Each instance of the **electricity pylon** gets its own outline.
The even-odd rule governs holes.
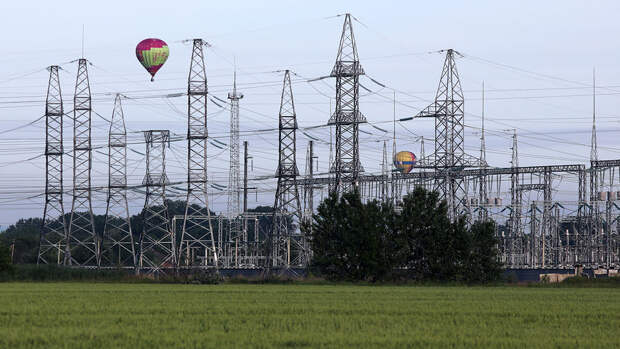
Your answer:
[[[92,158],[91,127],[91,96],[86,58],[80,58],[78,62],[78,69],[75,88],[74,101],[74,118],[73,128],[74,132],[73,143],[73,197],[68,236],[69,252],[65,257],[69,257],[68,264],[83,266],[100,266],[100,241],[95,229],[92,205],[91,180]]]
[[[136,267],[136,257],[127,198],[127,176],[126,172],[127,158],[127,138],[124,115],[121,103],[121,97],[118,93],[115,98],[114,107],[110,124],[108,143],[108,162],[109,168],[108,191],[105,220],[103,239],[104,250],[102,254],[104,257],[102,262],[111,265]]]
[[[330,75],[336,78],[336,104],[334,114],[329,117],[328,125],[335,125],[335,135],[336,141],[334,162],[331,166],[330,171],[335,177],[330,189],[331,192],[342,193],[357,189],[359,173],[363,171],[359,155],[359,124],[367,121],[359,110],[359,76],[364,74],[364,70],[360,64],[351,21],[351,15],[346,13],[336,61]]]
[[[187,197],[180,244],[178,253],[180,265],[191,266],[198,265],[205,266],[209,265],[209,249],[211,253],[212,264],[216,266],[218,261],[212,227],[207,192],[207,81],[204,60],[203,47],[207,43],[200,39],[194,39],[188,82],[188,129],[187,133],[188,149],[188,170]],[[201,261],[194,260],[198,255]],[[190,253],[195,249],[199,253]]]
[[[289,70],[285,70],[279,115],[279,162],[276,174],[278,181],[275,197],[273,221],[273,230],[271,236],[271,252],[272,266],[277,267],[304,266],[307,262],[308,248],[306,239],[299,226],[302,221],[302,214],[297,179],[299,173],[296,162],[296,136],[297,124]]]
[[[153,272],[176,267],[176,259],[175,240],[170,227],[166,197],[166,186],[169,182],[166,174],[165,163],[165,149],[170,143],[169,130],[149,130],[144,132],[146,147],[146,174],[142,183],[146,188],[146,195],[142,218],[144,227],[140,237],[139,267]]]
[[[40,234],[40,242],[37,263],[49,264],[53,263],[60,264],[65,262],[64,258],[67,251],[67,231],[63,201],[63,104],[59,76],[59,66],[50,66],[48,69],[50,73],[46,101],[45,117],[46,123],[46,145],[45,149],[46,167],[46,179],[45,202],[42,224]]]

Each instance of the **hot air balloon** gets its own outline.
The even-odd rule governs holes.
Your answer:
[[[141,41],[136,47],[136,55],[139,61],[152,76],[151,81],[153,81],[156,73],[166,61],[169,55],[169,49],[167,44],[162,40],[154,38],[149,38]]]
[[[416,157],[414,153],[407,151],[402,151],[397,153],[394,157],[393,161],[394,165],[399,172],[404,173],[409,173],[412,169],[416,162]]]

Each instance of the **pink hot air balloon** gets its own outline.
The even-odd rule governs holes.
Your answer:
[[[169,55],[169,49],[167,44],[162,40],[154,38],[149,38],[141,41],[136,47],[136,55],[139,61],[152,76],[151,81],[154,81],[154,76],[166,61]]]

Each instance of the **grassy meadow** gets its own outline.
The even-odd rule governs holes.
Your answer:
[[[344,348],[374,347],[391,348],[413,347],[546,348],[608,348],[620,346],[620,288],[454,287],[372,286],[338,285],[200,285],[97,283],[30,283],[0,283],[0,348],[216,348],[321,347]]]

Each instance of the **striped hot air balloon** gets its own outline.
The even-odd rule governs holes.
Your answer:
[[[166,61],[169,55],[169,49],[167,44],[162,40],[154,38],[149,38],[141,41],[136,47],[136,55],[139,61],[152,76],[151,81],[153,81],[156,73]]]
[[[416,162],[416,157],[414,153],[407,151],[401,151],[396,154],[393,159],[394,165],[397,170],[402,173],[409,173],[412,169]]]

